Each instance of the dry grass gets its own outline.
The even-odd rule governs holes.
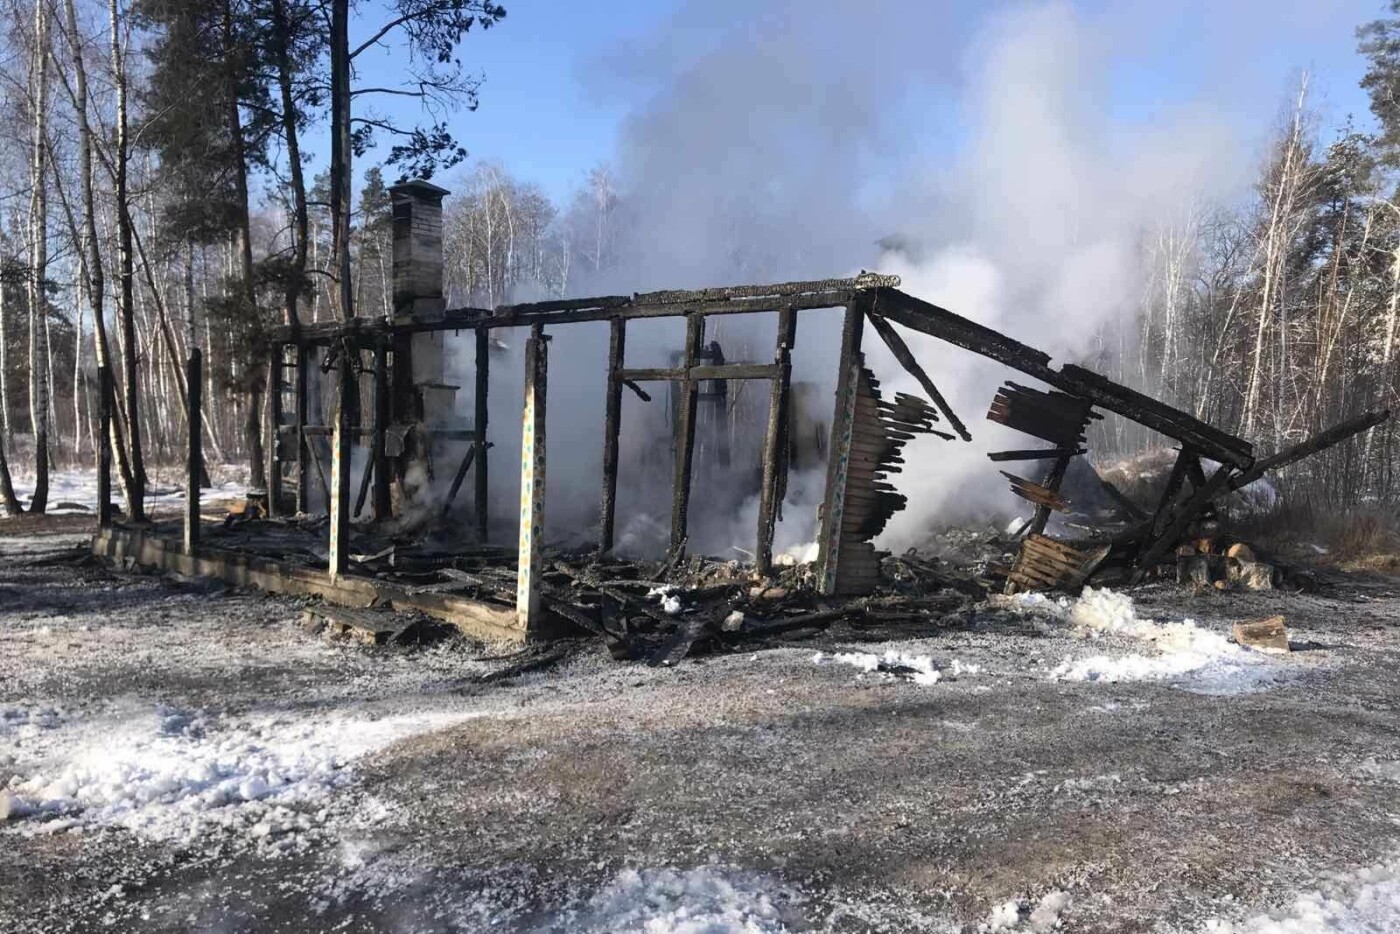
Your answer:
[[[1343,509],[1320,508],[1305,504],[1285,507],[1267,514],[1254,516],[1231,523],[1233,533],[1276,553],[1351,570],[1400,571],[1400,520],[1392,510],[1373,507],[1355,507]],[[1320,554],[1314,545],[1326,550]]]

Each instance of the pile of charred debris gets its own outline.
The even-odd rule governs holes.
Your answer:
[[[537,583],[554,638],[600,637],[615,659],[667,666],[689,656],[788,644],[836,631],[843,641],[878,641],[961,624],[975,606],[994,594],[1033,589],[1074,591],[1086,584],[1121,587],[1144,579],[1171,580],[1192,588],[1234,589],[1308,588],[1313,581],[1306,570],[1288,567],[1225,531],[1222,519],[1229,502],[1212,503],[1190,527],[1190,534],[1149,569],[1138,565],[1140,540],[1124,531],[1140,527],[1151,514],[1081,461],[1064,477],[1051,525],[1057,536],[1021,534],[1036,518],[1008,527],[952,527],[934,534],[922,547],[899,554],[876,552],[877,583],[859,597],[822,594],[815,565],[780,555],[766,576],[749,563],[698,556],[652,560],[628,559],[594,550],[546,550]],[[389,593],[455,595],[509,611],[517,599],[518,576],[515,549],[503,546],[437,542],[408,534],[391,535],[364,525],[352,535],[351,563]],[[312,567],[325,563],[325,516],[276,519],[238,515],[207,535],[212,545]],[[421,617],[329,607],[308,609],[308,622],[315,630],[368,642],[414,642],[439,636],[446,630]]]

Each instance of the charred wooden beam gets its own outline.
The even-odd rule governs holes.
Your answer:
[[[1011,482],[1012,492],[1037,506],[1037,517],[1040,510],[1051,511],[1068,511],[1068,504],[1057,492],[1057,483],[1048,482],[1039,484],[1003,471],[999,471]],[[1044,529],[1033,527],[1038,523],[1032,522],[1031,534],[1038,534]],[[1052,477],[1052,481],[1062,479],[1062,476],[1058,478]]]
[[[1236,490],[1262,477],[1267,471],[1281,469],[1342,442],[1387,420],[1390,416],[1389,410],[1380,410],[1366,413],[1343,422],[1316,434],[1302,442],[1268,457],[1259,460],[1248,470],[1231,480],[1230,488]]]
[[[319,346],[343,339],[366,345],[389,331],[406,334],[435,331],[559,324],[592,321],[657,317],[681,317],[692,313],[711,314],[745,313],[791,307],[797,310],[845,306],[860,291],[899,285],[898,277],[865,274],[849,278],[688,290],[672,290],[621,296],[592,297],[500,306],[495,309],[465,308],[417,312],[395,317],[392,322],[366,317],[344,322],[329,322],[271,329],[273,342]]]
[[[642,401],[648,403],[652,401],[651,395],[644,391],[637,383],[630,380],[621,380],[622,385],[630,390]]]
[[[877,290],[877,306],[881,316],[912,329],[935,337],[1000,362],[1033,376],[1055,375],[1049,366],[1049,355],[966,318],[892,288],[882,287]]]
[[[528,634],[542,626],[539,572],[543,546],[546,469],[546,415],[548,360],[547,339],[540,324],[533,328],[525,349],[525,391],[522,416],[521,457],[521,504],[517,564],[516,614],[518,627]]]
[[[477,449],[474,445],[467,448],[449,489],[441,510],[441,515],[445,517],[450,513],[451,507],[460,489],[468,471],[476,457]]]
[[[1145,547],[1139,557],[1133,578],[1134,583],[1140,582],[1146,575],[1176,544],[1203,510],[1226,489],[1235,471],[1227,464],[1221,464],[1202,487],[1196,489],[1188,500],[1174,512],[1172,519],[1160,533],[1145,542]]]
[[[372,447],[373,487],[372,510],[375,521],[384,522],[390,518],[392,509],[390,468],[385,435],[391,422],[390,389],[387,357],[388,353],[387,342],[380,341],[375,344],[373,352],[373,384]],[[357,503],[357,514],[362,505]]]
[[[848,305],[844,314],[835,404],[831,426],[824,499],[820,520],[817,566],[818,591],[824,594],[835,594],[838,584],[838,568],[841,557],[842,533],[856,416],[856,406],[863,365],[861,350],[862,326],[870,302],[860,301]]]
[[[601,550],[605,553],[610,552],[614,545],[617,483],[619,462],[619,447],[621,424],[622,392],[626,381],[622,374],[625,363],[626,321],[618,319],[610,322],[610,333],[604,435],[603,466],[603,484],[601,514]]]
[[[489,370],[490,336],[488,329],[479,327],[475,332],[475,364],[473,445],[475,450],[474,501],[475,517],[479,542],[486,542],[489,537],[489,483],[488,464]]]
[[[187,399],[186,491],[183,528],[183,539],[185,554],[194,554],[199,545],[200,529],[200,490],[204,469],[202,453],[202,355],[198,347],[190,347],[186,361],[185,372]]]
[[[773,364],[740,363],[715,365],[704,364],[685,367],[624,369],[620,371],[621,379],[626,382],[701,380],[772,380],[779,375],[777,366]]]
[[[770,404],[762,456],[762,474],[755,558],[757,572],[765,575],[771,572],[773,539],[782,491],[785,487],[786,457],[791,379],[791,352],[795,339],[796,315],[793,310],[784,308],[779,314],[775,351],[775,365],[779,371],[770,384]]]
[[[1174,462],[1163,492],[1159,498],[1157,507],[1154,512],[1149,530],[1149,539],[1159,535],[1169,521],[1172,509],[1183,486],[1191,473],[1190,466],[1194,461],[1199,471],[1199,454],[1188,446],[1183,446]]]
[[[917,380],[931,401],[938,408],[955,432],[965,441],[972,441],[972,436],[912,354],[907,345],[892,326],[877,314],[871,314],[870,321],[877,333],[904,369]]]
[[[684,554],[686,542],[698,398],[697,386],[695,380],[687,379],[681,383],[679,412],[677,425],[679,441],[676,451],[674,465],[672,522],[669,556],[673,562]],[[687,331],[684,352],[685,370],[693,368],[704,338],[704,315],[691,313],[687,318]]]
[[[1082,448],[1051,448],[1047,449],[1034,449],[1012,450],[1000,452],[992,452],[987,455],[991,461],[998,462],[1057,459],[1064,457],[1071,457],[1085,454],[1086,450]]]
[[[1186,413],[1075,365],[1068,364],[1061,368],[1058,378],[1060,387],[1090,399],[1098,405],[1191,446],[1212,459],[1242,469],[1248,468],[1254,462],[1252,445],[1240,438],[1222,431]]]

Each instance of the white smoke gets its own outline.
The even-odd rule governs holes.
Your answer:
[[[1123,49],[1144,53],[1178,14],[1153,4],[1125,2],[1091,16],[1061,2],[1006,4],[976,18],[962,4],[891,0],[692,0],[658,29],[586,69],[597,88],[638,101],[622,130],[615,166],[622,206],[615,221],[619,264],[598,276],[574,279],[573,294],[600,294],[850,275],[864,268],[900,274],[906,291],[1045,350],[1062,363],[1087,354],[1107,329],[1131,323],[1145,288],[1140,245],[1154,228],[1238,190],[1251,162],[1249,141],[1238,137],[1209,98],[1126,120],[1116,116],[1112,84]],[[912,502],[892,523],[881,543],[894,548],[920,540],[937,517],[977,508],[1016,509],[986,452],[1034,445],[982,418],[999,382],[1017,374],[933,339],[905,332],[916,355],[971,428],[975,443],[917,440],[898,484]],[[605,334],[560,327],[551,358],[549,514],[556,530],[596,513],[600,487]],[[1300,4],[1251,2],[1197,10],[1200,19],[1266,43],[1285,31],[1326,28]],[[833,384],[839,316],[803,314],[794,359],[800,377]],[[680,344],[680,334],[638,328],[629,333],[629,365],[657,364]],[[886,389],[923,394],[868,329],[864,350]],[[769,359],[772,323],[725,321],[728,338],[755,348],[754,359]],[[506,392],[491,431],[500,455],[512,448],[518,397]],[[1218,88],[1232,106],[1250,59],[1250,43],[1232,44],[1237,81]],[[514,461],[496,456],[493,480],[509,503]],[[733,545],[752,547],[752,510],[735,517]],[[619,495],[619,528],[641,509],[632,484]],[[658,441],[633,435],[624,441],[624,478],[638,446]],[[637,401],[629,398],[624,425],[636,426]],[[1213,35],[1200,40],[1209,54],[1222,39]],[[896,251],[876,245],[893,236],[903,245]]]

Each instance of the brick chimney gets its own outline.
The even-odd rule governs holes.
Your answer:
[[[449,191],[423,180],[412,180],[390,187],[393,224],[393,306],[396,316],[445,310],[442,202]],[[442,332],[416,333],[406,342],[411,362],[408,372],[396,377],[397,393],[414,393],[424,422],[430,425],[442,425],[451,420],[457,387],[445,385],[445,336]],[[409,414],[399,407],[399,419]]]

